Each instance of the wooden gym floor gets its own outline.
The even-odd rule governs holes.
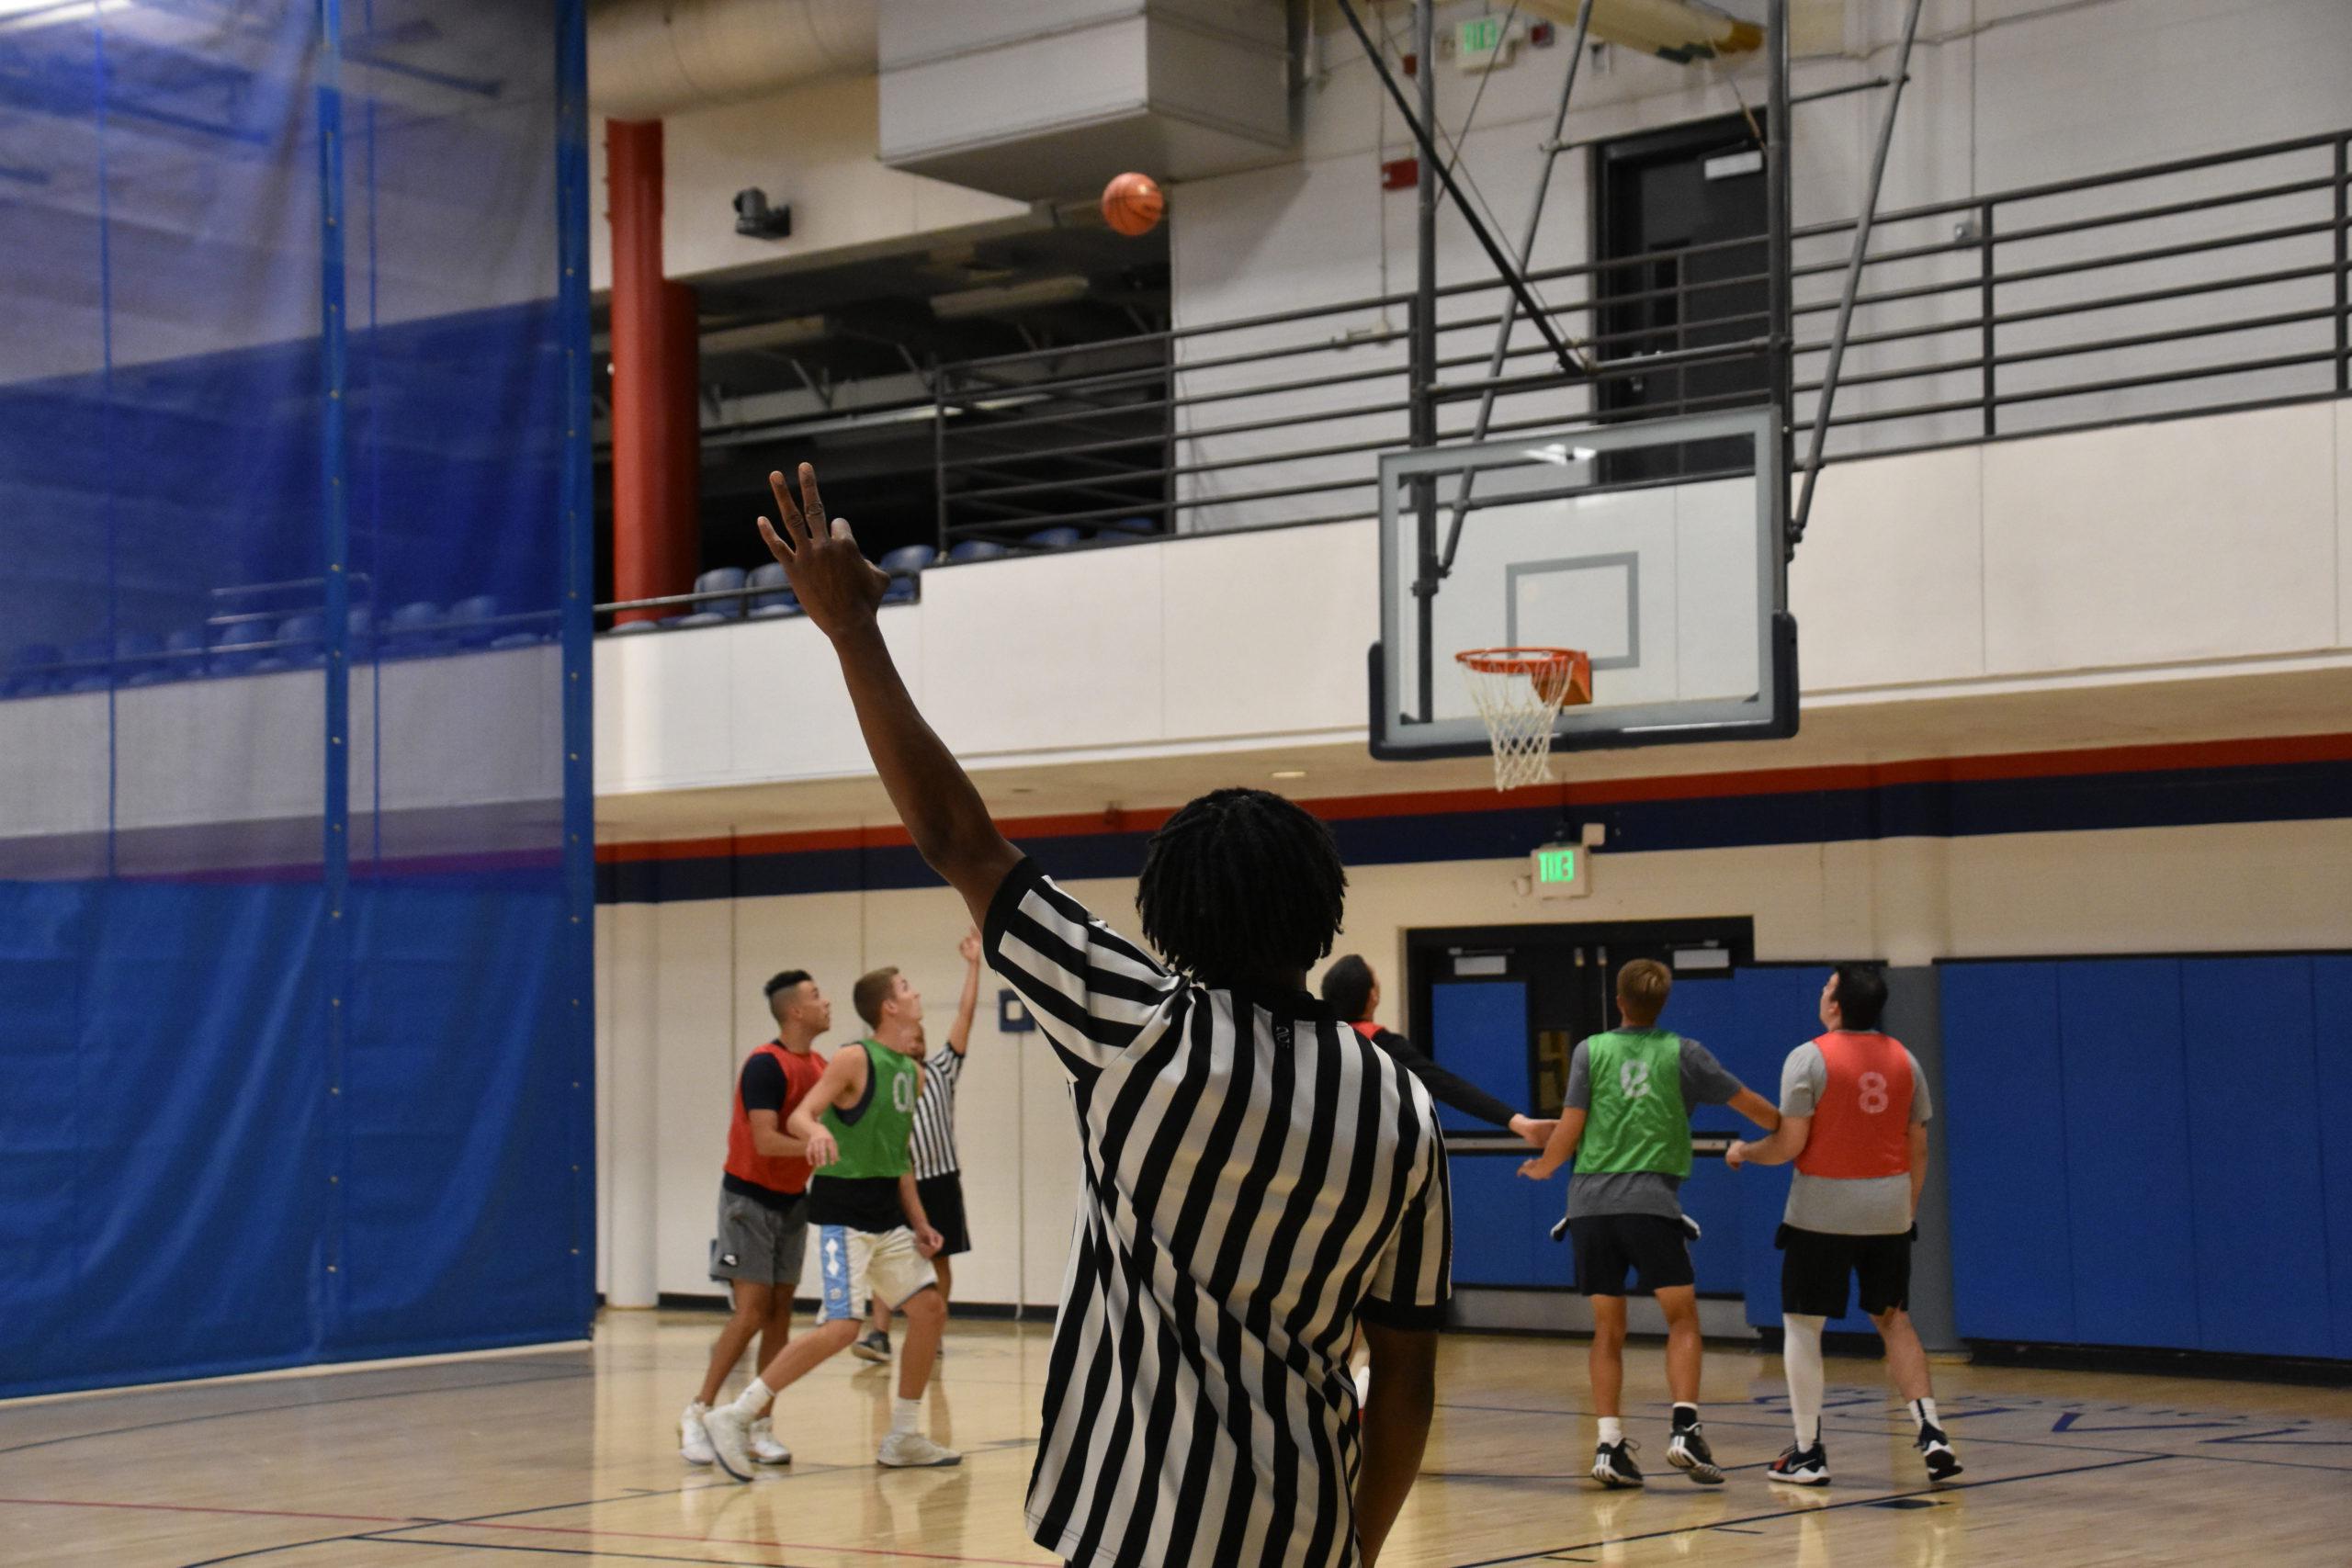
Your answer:
[[[888,1420],[888,1374],[843,1356],[785,1395],[776,1426],[797,1457],[790,1472],[741,1487],[677,1461],[674,1417],[695,1386],[717,1319],[709,1314],[618,1313],[605,1315],[594,1347],[0,1404],[0,1563],[135,1568],[255,1562],[281,1568],[684,1563],[841,1568],[1049,1562],[1025,1538],[1021,1514],[1047,1348],[1044,1325],[960,1322],[929,1399],[933,1431],[967,1454],[956,1470],[885,1473],[870,1459]],[[1629,1353],[1627,1407],[1654,1483],[1644,1493],[1600,1494],[1582,1474],[1590,1452],[1581,1342],[1464,1335],[1448,1340],[1426,1471],[1383,1562],[1398,1568],[1572,1562],[1639,1565],[2342,1564],[2352,1562],[2352,1398],[2338,1389],[1939,1366],[1941,1409],[1969,1470],[1962,1485],[1930,1493],[1873,1361],[1832,1358],[1826,1427],[1837,1485],[1813,1494],[1767,1483],[1759,1472],[1787,1439],[1777,1359],[1723,1349],[1709,1356],[1709,1431],[1732,1483],[1702,1491],[1665,1466],[1660,1348],[1637,1344]]]

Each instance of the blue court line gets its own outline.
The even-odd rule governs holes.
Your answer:
[[[1960,1483],[1944,1487],[1928,1487],[1741,1517],[1710,1525],[1686,1525],[1633,1535],[1613,1537],[1454,1564],[1453,1568],[1499,1568],[1503,1565],[1553,1558],[1566,1553],[1691,1533],[1697,1530],[1804,1517],[1875,1504],[1904,1497],[1972,1492],[1996,1486],[2144,1464],[2188,1456],[2155,1455]]]

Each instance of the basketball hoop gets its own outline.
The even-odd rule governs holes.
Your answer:
[[[1463,651],[1455,656],[1473,702],[1492,740],[1498,792],[1550,781],[1549,760],[1555,719],[1563,705],[1592,702],[1590,660],[1584,651],[1555,648],[1491,648]]]

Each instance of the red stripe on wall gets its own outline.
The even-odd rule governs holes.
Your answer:
[[[1594,805],[1862,789],[1919,784],[2061,777],[2352,761],[2352,733],[2239,740],[2164,743],[2124,747],[1607,780],[1499,793],[1480,788],[1301,800],[1300,805],[1325,820],[1340,820],[1515,809],[1549,805]],[[912,841],[902,827],[888,826],[597,845],[601,863],[698,859],[864,848],[904,848]],[[1006,818],[1000,823],[1009,839],[1021,840],[1153,831],[1173,814],[1173,807],[1117,812]]]

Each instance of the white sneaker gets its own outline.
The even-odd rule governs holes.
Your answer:
[[[773,1435],[771,1417],[763,1417],[752,1423],[748,1430],[748,1451],[754,1463],[763,1465],[788,1465],[793,1461],[790,1450]]]
[[[752,1477],[752,1461],[748,1450],[749,1419],[729,1404],[711,1409],[704,1418],[704,1426],[716,1462],[737,1482],[749,1482]]]
[[[702,1466],[714,1462],[715,1454],[705,1424],[710,1407],[697,1400],[686,1407],[680,1419],[680,1457],[687,1463]]]
[[[904,1468],[950,1466],[961,1463],[962,1455],[937,1443],[920,1433],[892,1432],[885,1438],[877,1454],[877,1463],[885,1467]]]

